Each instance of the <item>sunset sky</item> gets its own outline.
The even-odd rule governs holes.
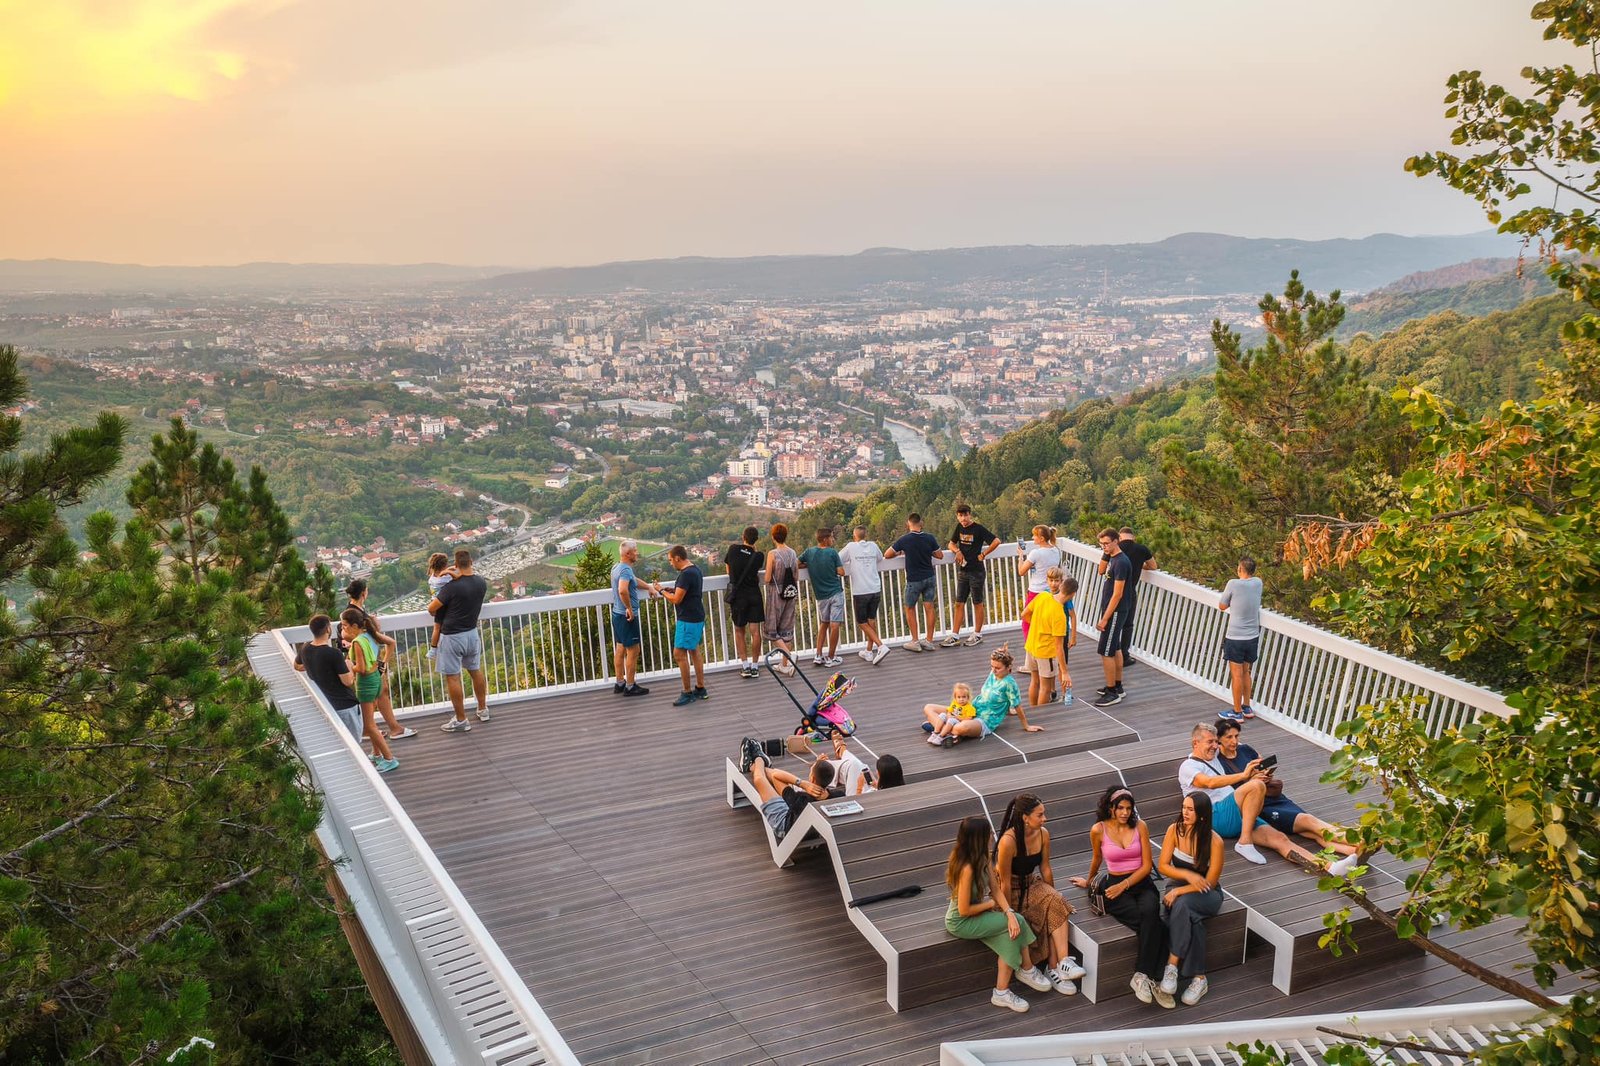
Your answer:
[[[192,264],[271,260],[553,265],[668,256],[858,251],[862,248],[1143,241],[1191,230],[1305,238],[1483,230],[1482,214],[1456,192],[1401,172],[1407,155],[1448,144],[1441,100],[1447,75],[1470,66],[1507,80],[1524,64],[1570,58],[1541,40],[1526,0],[1393,0],[1314,4],[1230,0],[853,0],[813,3],[503,0],[0,0],[0,257]]]

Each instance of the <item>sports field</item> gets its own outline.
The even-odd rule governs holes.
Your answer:
[[[585,549],[578,550],[551,557],[544,562],[548,565],[569,568],[575,568]],[[649,558],[666,551],[671,545],[657,542],[638,541],[641,558]],[[616,562],[619,552],[620,538],[607,538],[601,542],[601,546],[611,561]]]

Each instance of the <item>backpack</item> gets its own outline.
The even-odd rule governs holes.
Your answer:
[[[796,571],[792,566],[785,565],[782,569],[776,571],[776,585],[781,599],[790,600],[798,598],[799,589]]]

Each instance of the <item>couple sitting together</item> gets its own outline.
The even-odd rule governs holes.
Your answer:
[[[748,774],[760,798],[762,815],[773,830],[775,839],[781,842],[809,804],[820,800],[861,795],[903,785],[904,775],[899,759],[889,754],[878,757],[874,769],[870,769],[849,749],[846,737],[836,732],[831,735],[833,759],[815,759],[805,779],[771,765],[772,757],[761,742],[745,737],[741,747],[740,770]]]

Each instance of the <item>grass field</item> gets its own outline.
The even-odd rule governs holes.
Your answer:
[[[584,549],[574,551],[555,556],[544,561],[546,565],[568,568],[575,568],[578,560],[583,553]],[[638,541],[641,558],[646,559],[666,551],[671,545],[663,543],[644,541]],[[619,538],[607,538],[601,542],[601,546],[611,561],[615,562],[618,557]]]

